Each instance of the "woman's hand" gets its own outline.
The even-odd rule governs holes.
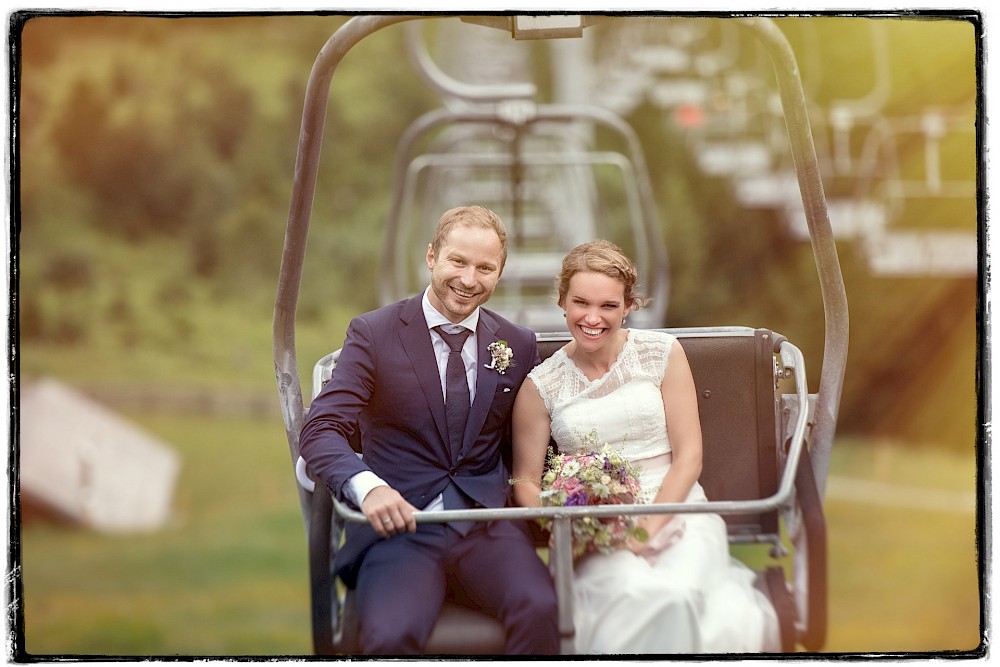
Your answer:
[[[654,515],[640,517],[636,524],[636,528],[641,528],[645,530],[647,535],[646,540],[640,540],[633,537],[629,538],[626,543],[629,549],[638,554],[642,553],[652,538],[666,522],[670,520],[670,515]]]
[[[638,555],[643,557],[652,562],[656,556],[673,545],[683,536],[686,525],[684,518],[676,515],[658,515],[654,517],[645,517],[639,525],[646,529],[649,535],[648,539],[643,542],[630,538],[628,542],[628,548]]]
[[[532,480],[526,480],[512,479],[510,483],[513,485],[512,497],[514,504],[520,507],[536,507],[541,506],[541,501],[539,497],[541,490],[540,484]]]

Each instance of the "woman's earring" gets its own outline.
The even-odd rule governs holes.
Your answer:
[[[625,319],[627,318],[623,318],[622,322],[622,326],[624,326],[625,325],[627,320]]]

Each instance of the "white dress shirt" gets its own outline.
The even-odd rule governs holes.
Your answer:
[[[462,351],[462,358],[465,365],[470,388],[470,403],[475,400],[476,382],[477,337],[476,333],[480,311],[478,307],[469,317],[457,324],[451,322],[433,307],[428,296],[429,286],[422,296],[423,313],[429,330],[439,372],[442,396],[446,396],[446,371],[450,348],[434,327],[442,325],[448,333],[457,332],[461,327],[470,330],[471,334],[465,341]],[[349,478],[345,491],[358,508],[370,491],[379,486],[389,485],[372,471],[364,471]],[[443,501],[440,494],[422,509],[425,511],[443,509]]]

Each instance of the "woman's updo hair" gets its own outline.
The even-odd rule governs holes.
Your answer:
[[[638,278],[636,267],[617,245],[607,240],[599,240],[579,245],[573,249],[564,257],[561,270],[556,280],[558,306],[565,307],[565,300],[571,278],[577,273],[589,271],[603,274],[614,279],[624,286],[624,304],[627,311],[637,310],[647,303],[648,299],[635,291]]]

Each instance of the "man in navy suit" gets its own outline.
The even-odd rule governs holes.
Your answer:
[[[300,439],[300,453],[316,476],[339,498],[359,507],[370,523],[349,523],[334,565],[342,579],[356,590],[362,649],[366,654],[421,654],[444,601],[447,577],[453,577],[476,606],[497,616],[505,627],[508,654],[558,654],[557,608],[552,583],[523,522],[502,521],[450,524],[414,522],[414,512],[477,507],[503,507],[508,500],[509,474],[502,456],[513,399],[526,375],[539,361],[534,333],[481,307],[491,296],[500,278],[507,254],[507,235],[500,217],[485,208],[474,206],[451,209],[442,216],[426,254],[431,283],[424,293],[352,319],[332,380],[312,402]],[[354,453],[348,439],[360,430],[363,459]],[[506,365],[504,346],[514,353]]]

